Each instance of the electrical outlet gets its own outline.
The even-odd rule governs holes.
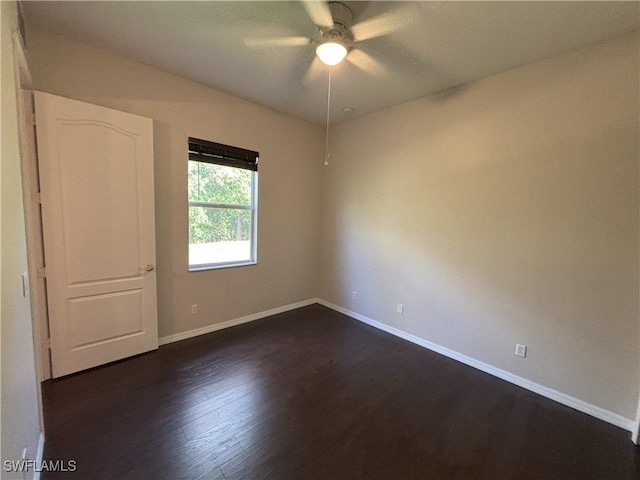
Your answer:
[[[397,313],[402,314],[404,313],[404,305],[402,304],[397,304]]]
[[[357,300],[357,291],[352,291],[352,298],[353,300]]]
[[[198,306],[197,304],[193,304],[192,306],[191,304],[191,314],[194,315],[198,313]]]
[[[527,347],[526,345],[518,344],[516,344],[515,355],[518,356],[525,358],[526,357]]]

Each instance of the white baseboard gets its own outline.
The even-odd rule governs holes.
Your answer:
[[[472,358],[455,351],[428,341],[416,336],[369,318],[362,315],[318,298],[318,303],[374,327],[428,349],[490,374],[531,391],[604,421],[629,431],[633,433],[635,428],[637,434],[637,426],[635,421],[624,417],[620,415],[550,388],[544,386]]]
[[[44,432],[41,431],[39,436],[38,447],[35,460],[35,466],[42,466],[43,456],[44,451],[45,439]],[[40,480],[40,472],[41,474],[40,468],[34,468],[33,480]]]
[[[230,320],[220,323],[209,325],[204,327],[159,338],[158,341],[159,346],[183,340],[201,335],[206,334],[231,327],[260,319],[320,302],[314,298],[264,311],[254,314]]]

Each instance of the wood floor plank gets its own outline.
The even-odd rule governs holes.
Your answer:
[[[379,331],[317,304],[251,323],[161,347],[157,351],[42,384],[46,441],[44,459],[76,460],[78,472],[43,472],[41,478],[124,479],[209,479],[214,480],[359,479],[638,479],[639,449],[631,443],[628,432],[425,349]]]

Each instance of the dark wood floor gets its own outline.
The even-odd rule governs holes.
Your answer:
[[[43,474],[43,478],[110,479],[354,479],[637,479],[639,450],[630,441],[629,433],[469,367],[379,331],[318,305],[314,305],[215,333],[161,347],[158,351],[43,384],[46,433],[45,459],[76,460],[77,472],[62,474]]]

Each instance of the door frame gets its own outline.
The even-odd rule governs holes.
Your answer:
[[[49,333],[44,257],[44,248],[41,217],[35,123],[35,117],[33,95],[33,83],[20,33],[16,31],[13,36],[13,42],[16,83],[16,93],[21,154],[22,182],[27,245],[28,273],[28,287],[30,291],[32,326],[34,342],[34,353],[37,379],[41,382],[51,378],[51,363],[49,347]]]

